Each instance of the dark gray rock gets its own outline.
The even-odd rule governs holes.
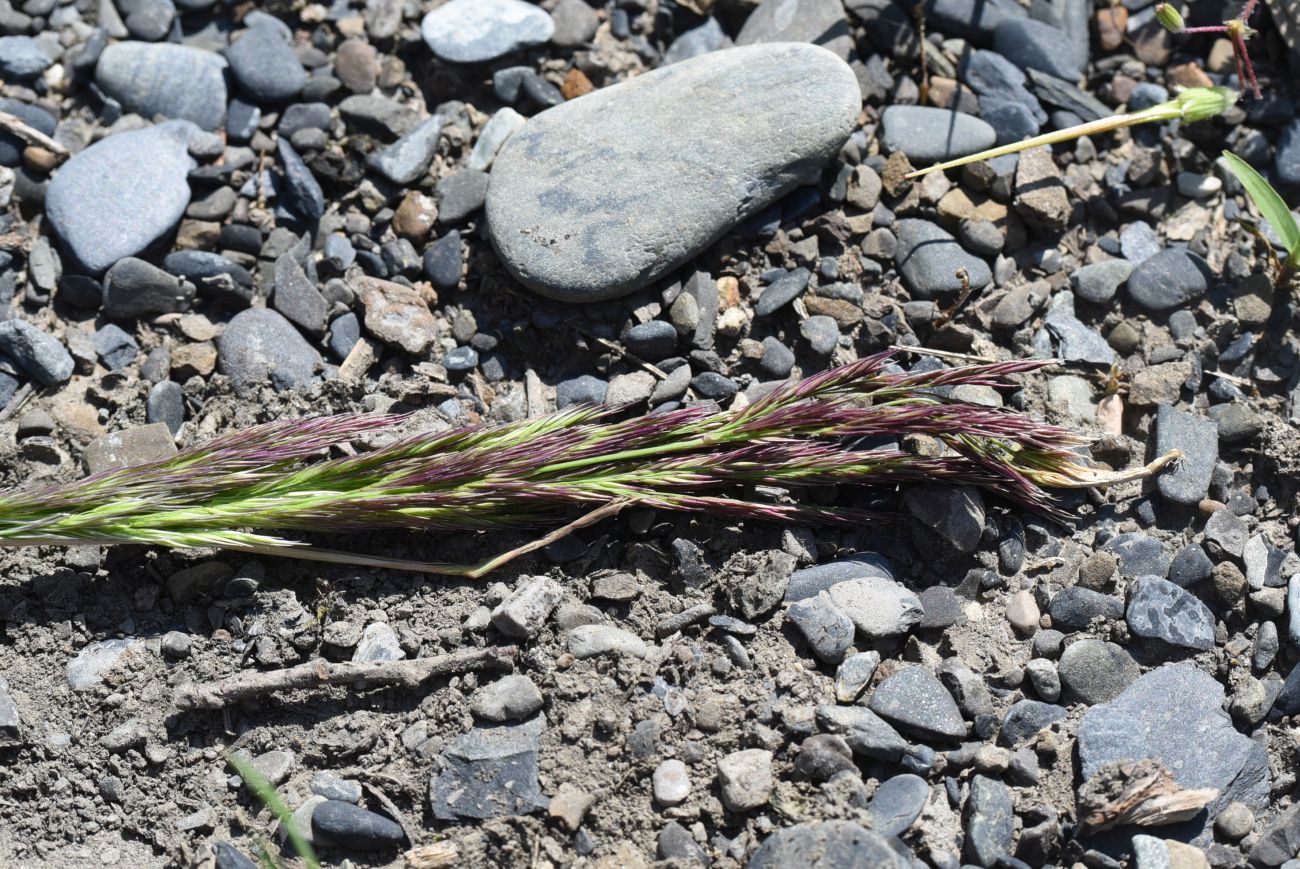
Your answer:
[[[52,114],[36,105],[9,98],[0,98],[0,111],[16,116],[29,125],[48,136],[54,135],[57,120]],[[0,165],[15,167],[22,165],[22,154],[27,144],[12,134],[2,133],[0,137]]]
[[[1157,409],[1155,449],[1157,455],[1163,455],[1176,448],[1182,452],[1182,459],[1171,468],[1166,468],[1157,476],[1157,485],[1163,498],[1175,504],[1186,506],[1194,506],[1207,496],[1211,479],[1219,454],[1218,428],[1213,421],[1194,413],[1164,405]]]
[[[998,27],[1007,20],[1027,17],[1026,9],[1014,0],[926,0],[925,9],[927,23],[933,30],[971,40],[980,45],[987,45],[992,39]]]
[[[162,380],[152,386],[147,397],[146,408],[146,423],[163,423],[174,436],[184,422],[185,411],[183,390],[179,384],[170,380]]]
[[[900,836],[908,830],[923,810],[930,796],[930,786],[924,779],[914,774],[900,774],[885,780],[873,795],[868,810],[874,821],[873,829],[885,836]]]
[[[967,727],[953,698],[936,677],[923,667],[910,666],[899,670],[885,679],[877,686],[870,699],[869,708],[882,718],[902,729],[930,739],[947,740],[960,739],[966,735]]]
[[[328,304],[323,296],[306,274],[294,253],[285,253],[276,259],[274,273],[274,290],[271,300],[273,308],[310,335],[318,337],[324,334]]]
[[[1108,366],[1114,363],[1117,358],[1115,352],[1098,332],[1082,323],[1075,314],[1073,293],[1061,292],[1052,297],[1044,323],[1045,330],[1056,340],[1058,358],[1068,362],[1082,362],[1095,365]]]
[[[1095,617],[1102,617],[1113,620],[1122,618],[1124,614],[1124,606],[1122,601],[1115,597],[1073,585],[1054,594],[1049,605],[1049,612],[1054,625],[1075,630],[1083,630]]]
[[[704,55],[731,46],[731,41],[718,22],[716,18],[710,16],[700,25],[682,33],[676,38],[664,53],[659,65],[662,68]]]
[[[825,49],[801,43],[748,46],[714,53],[641,75],[536,115],[506,142],[494,163],[487,198],[488,229],[494,247],[513,275],[538,292],[565,301],[592,301],[622,296],[677,268],[737,224],[798,185],[816,179],[824,163],[837,152],[853,128],[861,104],[857,83],[850,68]],[[722,115],[732,132],[727,136],[715,135]]]
[[[1002,744],[1014,750],[1025,744],[1044,728],[1064,719],[1068,713],[1063,706],[1025,699],[1012,704],[1002,721],[999,737]]]
[[[176,312],[188,309],[193,299],[195,287],[179,280],[173,275],[143,260],[133,257],[124,257],[105,273],[103,301],[103,314],[114,319],[132,319],[147,315]]]
[[[676,354],[678,337],[677,332],[672,324],[662,320],[653,320],[633,326],[623,339],[629,352],[641,359],[651,362],[657,362]]]
[[[92,339],[96,354],[109,371],[117,371],[131,364],[139,353],[139,345],[131,335],[115,324],[108,323],[96,331]]]
[[[370,165],[394,183],[400,185],[410,185],[425,174],[434,156],[442,129],[443,119],[440,115],[434,115],[424,121],[412,131],[371,156]]]
[[[478,819],[525,814],[544,808],[546,803],[538,781],[539,738],[545,727],[544,719],[539,717],[521,725],[475,728],[457,739],[441,753],[441,770],[434,775],[430,784],[430,802],[434,816],[441,820]]]
[[[1119,573],[1125,576],[1164,576],[1169,568],[1170,560],[1160,541],[1142,532],[1126,532],[1113,537],[1100,547],[1101,551],[1110,552],[1116,556]]]
[[[277,146],[284,172],[284,185],[281,192],[281,202],[293,215],[313,223],[323,215],[325,208],[325,199],[319,183],[293,147],[285,138],[278,138]]]
[[[489,182],[488,174],[479,170],[459,169],[440,179],[435,188],[435,195],[438,205],[440,223],[457,223],[484,206],[488,192]]]
[[[946,628],[956,624],[964,619],[963,604],[952,587],[935,585],[924,589],[919,596],[924,613],[922,619],[917,625],[918,630],[936,630]]]
[[[561,0],[550,12],[555,28],[551,38],[552,44],[567,47],[579,47],[589,42],[594,36],[601,21],[587,0]]]
[[[840,336],[838,325],[832,317],[825,315],[814,315],[803,320],[800,325],[800,334],[807,342],[813,353],[821,357],[828,357],[838,345]]]
[[[977,117],[946,109],[924,106],[891,105],[881,115],[881,142],[886,152],[902,151],[912,162],[927,163],[942,161],[969,155],[992,147],[996,141],[996,133],[993,127]]]
[[[847,557],[797,570],[791,575],[785,594],[785,602],[790,603],[813,597],[837,584],[848,580],[874,577],[891,580],[896,576],[892,562],[884,556],[873,552],[861,552]]]
[[[357,850],[374,850],[395,847],[406,838],[401,827],[392,820],[349,803],[336,800],[326,800],[316,806],[311,815],[311,822],[314,841]]]
[[[811,274],[809,270],[801,267],[787,272],[772,282],[763,290],[754,306],[755,316],[767,316],[780,309],[800,295],[807,287]]]
[[[224,53],[241,91],[256,102],[267,103],[278,103],[287,101],[298,95],[307,81],[308,74],[281,30],[273,24],[261,19],[252,24]]]
[[[1245,521],[1228,508],[1222,508],[1215,511],[1207,521],[1204,529],[1205,539],[1222,551],[1239,559],[1243,554],[1249,535],[1249,527]]]
[[[894,727],[873,712],[860,706],[824,705],[817,707],[815,714],[818,726],[824,731],[842,736],[855,754],[886,762],[898,763],[908,749],[908,743]]]
[[[46,217],[72,257],[76,268],[94,274],[100,274],[122,258],[139,254],[172,233],[191,200],[187,174],[196,164],[186,150],[194,125],[177,120],[146,129],[112,135],[73,156],[51,180],[45,196]]]
[[[253,307],[238,314],[228,324],[218,340],[218,368],[240,386],[254,386],[269,382],[277,389],[288,389],[311,380],[322,361],[320,355],[282,315],[273,310]]]
[[[694,839],[689,831],[675,821],[671,821],[658,833],[656,845],[658,857],[662,860],[671,860],[684,865],[710,865],[711,859],[708,854]],[[585,4],[585,0],[575,0],[581,2]]]
[[[1167,578],[1180,587],[1187,588],[1209,579],[1213,570],[1213,563],[1206,554],[1202,546],[1196,543],[1189,543],[1177,552],[1169,567]]]
[[[49,67],[53,61],[41,48],[35,40],[28,36],[2,36],[0,40],[0,75],[7,79],[18,80],[29,80],[37,77]]]
[[[1111,701],[1140,676],[1140,668],[1128,651],[1116,644],[1097,639],[1087,638],[1070,644],[1061,655],[1057,670],[1066,699],[1090,705]]]
[[[577,377],[561,381],[556,386],[556,400],[558,410],[569,406],[583,404],[598,404],[603,403],[608,387],[606,382],[588,374],[584,374]]]
[[[1073,82],[1080,78],[1087,61],[1087,47],[1085,42],[1082,51],[1058,28],[1047,23],[1029,18],[1010,18],[999,25],[994,34],[994,50],[1018,66],[1040,70],[1058,78]]]
[[[1275,156],[1275,167],[1278,177],[1285,185],[1300,185],[1300,120],[1295,120],[1286,126],[1279,138]]]
[[[804,599],[790,605],[786,618],[799,629],[818,658],[829,663],[839,663],[843,658],[845,652],[853,642],[855,626],[849,617],[835,608],[828,593],[822,592],[814,597]]]
[[[432,52],[443,60],[455,63],[482,63],[523,48],[548,42],[555,29],[554,21],[542,8],[522,0],[451,0],[425,15],[421,24],[421,35]]]
[[[1236,731],[1223,707],[1225,691],[1220,683],[1191,663],[1167,664],[1142,676],[1111,703],[1092,707],[1085,714],[1079,729],[1078,743],[1083,779],[1091,778],[1105,762],[1151,758],[1158,760],[1183,788],[1215,788],[1219,795],[1208,805],[1204,828],[1207,833],[1214,819],[1230,802],[1242,802],[1257,812],[1269,804],[1269,759],[1265,746]]]
[[[188,120],[207,130],[219,129],[225,117],[227,97],[225,78],[226,61],[217,54],[192,47],[167,43],[122,42],[110,45],[101,53],[95,72],[96,82],[102,90],[129,110],[148,118],[161,115],[167,118]]]
[[[245,268],[222,255],[206,251],[190,250],[178,250],[167,255],[162,266],[170,273],[196,285],[198,297],[214,303],[224,308],[239,310],[249,307],[253,296],[253,278]]]
[[[1078,298],[1094,304],[1108,304],[1128,278],[1134,267],[1132,263],[1124,259],[1113,259],[1084,265],[1071,273],[1070,278],[1073,291]]]
[[[795,770],[800,774],[816,781],[827,781],[839,773],[849,771],[856,775],[857,771],[851,749],[842,737],[834,734],[817,734],[807,738],[800,744],[795,763]]]
[[[951,234],[929,221],[913,218],[907,218],[896,222],[894,229],[897,239],[895,259],[899,272],[914,299],[929,300],[960,291],[963,285],[955,273],[963,268],[969,277],[970,286],[977,289],[985,287],[993,280],[991,270],[985,261],[965,251]]]
[[[966,837],[964,851],[968,860],[981,867],[991,867],[997,865],[1001,859],[1012,855],[1015,817],[1011,792],[1002,781],[983,775],[977,775],[972,778],[963,814]]]
[[[903,501],[910,515],[935,536],[937,542],[958,553],[971,553],[976,549],[983,533],[985,518],[983,498],[978,489],[968,486],[926,485],[907,489]]]
[[[463,257],[461,236],[458,230],[451,230],[428,247],[423,258],[423,271],[437,290],[445,292],[453,290],[459,285]]]
[[[0,353],[14,362],[24,373],[44,386],[53,386],[66,382],[72,375],[75,365],[70,353],[59,341],[26,321],[15,318],[0,322]]]
[[[1127,293],[1136,304],[1149,311],[1161,312],[1179,307],[1205,294],[1213,277],[1208,265],[1201,257],[1182,249],[1166,249],[1143,261],[1134,268],[1127,281]]]
[[[746,869],[790,869],[797,866],[809,869],[910,869],[912,864],[905,848],[895,841],[850,821],[827,820],[806,822],[780,829],[765,840],[745,864]]]

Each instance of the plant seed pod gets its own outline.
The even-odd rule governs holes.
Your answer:
[[[1172,4],[1166,3],[1159,3],[1156,7],[1156,17],[1160,24],[1167,30],[1174,33],[1178,33],[1182,31],[1185,25],[1183,16]]]

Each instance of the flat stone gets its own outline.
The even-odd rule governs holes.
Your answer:
[[[29,80],[37,77],[49,67],[53,61],[41,48],[40,44],[35,39],[24,35],[19,36],[12,35],[0,37],[0,72],[6,79]]]
[[[909,747],[907,742],[892,725],[873,712],[860,706],[825,705],[817,707],[815,714],[818,726],[824,731],[842,736],[855,754],[882,761],[894,763],[898,762]]]
[[[1116,558],[1118,570],[1123,576],[1165,576],[1170,564],[1170,559],[1160,541],[1142,532],[1126,532],[1114,536],[1100,547],[1100,551],[1112,553]]]
[[[482,63],[523,48],[548,42],[556,27],[550,15],[536,5],[518,0],[451,0],[423,16],[420,34],[433,53],[443,60],[455,63]]]
[[[965,156],[993,147],[997,138],[994,128],[979,118],[959,112],[934,107],[891,105],[881,115],[881,144],[887,152],[901,151],[911,161],[925,163],[938,162]]]
[[[370,277],[362,277],[355,282],[356,295],[365,308],[364,321],[367,331],[386,343],[396,346],[408,353],[419,356],[428,352],[436,340],[436,322],[423,296],[416,290],[405,285]]]
[[[1016,193],[1013,202],[1017,212],[1029,226],[1044,232],[1057,232],[1065,228],[1069,221],[1072,210],[1060,170],[1055,163],[1050,146],[1042,146],[1021,151],[1016,172]]]
[[[1064,720],[1069,712],[1064,707],[1049,703],[1025,699],[1012,704],[1003,719],[999,735],[1002,744],[1013,750],[1018,748],[1034,738],[1038,732],[1054,723]]]
[[[227,94],[225,78],[226,61],[217,54],[192,47],[168,43],[122,42],[108,45],[100,55],[95,72],[96,82],[103,91],[127,108],[149,119],[161,114],[164,118],[188,120],[207,130],[215,130],[221,127],[226,113]],[[141,183],[142,192],[149,192],[153,185]]]
[[[859,632],[868,638],[877,639],[905,634],[922,619],[924,613],[919,598],[907,588],[892,580],[874,576],[842,581],[832,586],[827,593],[830,605],[850,619]]]
[[[1079,730],[1078,743],[1083,779],[1091,778],[1106,762],[1152,758],[1161,762],[1183,789],[1214,788],[1220,793],[1208,806],[1205,821],[1193,820],[1196,829],[1207,830],[1221,811],[1232,802],[1242,802],[1257,812],[1269,804],[1269,759],[1265,747],[1237,731],[1223,708],[1224,688],[1218,681],[1189,662],[1165,665],[1140,677],[1112,702],[1092,707],[1085,713]]]
[[[1054,624],[1059,627],[1080,630],[1086,628],[1093,619],[1100,617],[1112,620],[1122,618],[1124,614],[1124,603],[1116,597],[1077,586],[1072,586],[1055,593],[1049,604],[1049,613]]]
[[[1162,251],[1140,263],[1134,268],[1127,281],[1127,291],[1130,298],[1141,307],[1151,312],[1161,312],[1180,307],[1206,294],[1212,275],[1209,267],[1201,257],[1184,250],[1171,248]]]
[[[1081,77],[1088,58],[1086,40],[1080,50],[1061,29],[1044,22],[1030,18],[1009,18],[998,26],[994,33],[993,49],[1021,68],[1032,68],[1073,83]]]
[[[684,802],[689,796],[691,789],[691,783],[686,765],[679,759],[668,759],[659,764],[652,776],[652,787],[655,800],[661,805],[674,806]]]
[[[870,681],[881,660],[880,652],[873,651],[856,653],[844,659],[837,668],[835,678],[835,692],[836,700],[842,703],[853,703],[860,697]]]
[[[506,141],[493,166],[486,204],[490,240],[513,276],[540,293],[564,301],[592,301],[622,296],[678,268],[737,224],[798,185],[812,181],[851,133],[861,105],[857,82],[850,68],[827,50],[803,44],[752,45],[713,53],[641,75],[538,114]],[[716,135],[720,122],[728,124],[728,136]]]
[[[1204,531],[1206,540],[1212,542],[1229,555],[1239,558],[1243,555],[1244,549],[1249,536],[1249,527],[1245,521],[1228,508],[1222,508],[1215,511],[1206,522]]]
[[[98,275],[124,257],[137,255],[171,235],[192,198],[186,175],[197,164],[187,151],[188,140],[196,128],[186,121],[172,121],[149,128],[109,136],[73,156],[52,178],[45,197],[45,212],[56,234],[62,241],[78,269]]]
[[[576,658],[588,658],[614,653],[642,659],[650,652],[647,644],[633,633],[612,626],[591,624],[577,626],[568,633],[568,649]]]
[[[308,74],[284,35],[277,27],[261,20],[251,26],[225,52],[231,70],[242,91],[257,102],[272,103],[284,102],[296,96],[307,82]]]
[[[848,869],[910,869],[912,862],[880,834],[850,821],[826,820],[806,822],[783,828],[767,838],[753,854],[745,865],[745,869],[792,869],[796,867]]]
[[[140,647],[140,641],[132,638],[119,638],[88,643],[67,664],[65,676],[69,686],[76,692],[96,687],[103,683],[105,677],[123,658],[126,654]]]
[[[489,683],[478,690],[471,700],[471,712],[488,721],[501,722],[526,719],[542,708],[544,698],[535,683],[527,676],[520,674],[509,674]]]
[[[1070,644],[1061,655],[1057,670],[1066,698],[1089,705],[1107,702],[1118,696],[1140,675],[1140,668],[1128,651],[1116,644],[1093,638],[1086,638]]]
[[[885,679],[877,686],[870,699],[869,708],[886,720],[906,731],[915,733],[925,738],[944,740],[960,739],[966,735],[967,727],[953,698],[934,675],[921,666],[911,666],[901,669]]]
[[[410,185],[426,173],[435,153],[444,120],[440,115],[434,115],[424,121],[414,130],[372,155],[369,161],[372,166],[396,185]]]
[[[967,554],[975,551],[982,536],[986,516],[982,494],[973,486],[923,485],[909,488],[904,495],[904,504],[909,514],[926,529],[925,537],[945,548],[958,553]]]
[[[885,780],[873,795],[868,810],[874,820],[873,829],[884,836],[900,836],[907,831],[920,815],[929,799],[931,789],[925,779],[913,774],[900,774]]]
[[[975,775],[971,780],[968,796],[963,811],[963,820],[965,828],[965,853],[968,860],[981,867],[991,867],[997,865],[1001,858],[1012,855],[1015,815],[1011,792],[1001,780],[982,775]]]
[[[991,270],[985,261],[965,251],[951,234],[929,221],[913,218],[898,220],[894,227],[897,243],[895,258],[898,270],[914,299],[929,300],[961,291],[962,283],[956,274],[958,270],[966,270],[971,288],[979,289],[988,285],[992,279]]]
[[[262,308],[251,308],[234,316],[218,340],[218,368],[242,387],[270,382],[278,389],[287,389],[311,380],[322,361],[319,352],[308,343],[289,321],[276,311]]]
[[[1124,259],[1114,259],[1083,265],[1070,274],[1071,285],[1077,297],[1093,304],[1108,304],[1115,296],[1119,288],[1126,282],[1134,267],[1132,263]]]
[[[328,304],[324,297],[305,273],[294,253],[285,253],[276,259],[274,271],[274,292],[271,299],[272,307],[308,334],[319,337],[324,334]]]
[[[849,617],[835,607],[828,592],[820,592],[815,597],[807,598],[792,604],[787,612],[787,619],[803,634],[818,659],[830,663],[837,663],[842,660],[845,652],[853,642],[855,625]]]
[[[405,659],[406,655],[400,644],[400,639],[391,626],[383,622],[373,622],[365,626],[352,657],[353,662],[378,661],[393,661]]]
[[[539,718],[520,725],[476,728],[456,739],[441,755],[442,769],[432,777],[429,794],[432,813],[440,820],[477,819],[526,814],[543,809],[546,804],[538,780],[539,738],[545,727],[544,719]]]
[[[731,47],[731,40],[716,19],[710,15],[703,23],[682,33],[674,39],[662,56],[659,66],[663,68],[725,48]]]
[[[563,589],[553,580],[543,575],[526,581],[497,606],[491,613],[491,624],[505,636],[521,639],[530,638],[539,631],[562,597]]]
[[[718,778],[721,800],[728,811],[743,812],[758,808],[767,803],[774,782],[772,768],[773,753],[765,749],[754,748],[733,752],[718,760]]]
[[[74,372],[75,363],[70,353],[60,341],[26,321],[15,318],[0,322],[0,350],[20,368],[24,373],[44,386],[55,386],[68,381]]]
[[[1190,507],[1198,503],[1207,496],[1215,465],[1219,455],[1218,429],[1214,421],[1194,413],[1165,405],[1158,408],[1155,423],[1155,451],[1158,456],[1174,449],[1180,450],[1184,456],[1177,464],[1162,471],[1157,477],[1157,485],[1162,497],[1176,504]]]
[[[1056,293],[1049,303],[1047,314],[1044,319],[1044,327],[1056,341],[1058,358],[1068,362],[1080,362],[1109,367],[1117,358],[1115,352],[1100,334],[1080,321],[1075,314],[1073,293],[1067,292]]]
[[[847,62],[854,45],[841,0],[765,0],[749,15],[736,39],[736,45],[781,42],[806,42],[822,46],[834,52]]]

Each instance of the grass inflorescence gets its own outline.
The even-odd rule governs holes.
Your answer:
[[[76,482],[0,493],[0,546],[98,543],[220,548],[338,562],[409,568],[449,574],[479,575],[484,568],[415,563],[323,550],[283,535],[287,532],[362,532],[381,529],[464,531],[560,523],[577,509],[603,515],[631,506],[791,521],[854,522],[870,517],[861,511],[771,496],[772,487],[789,492],[824,484],[892,485],[930,481],[974,485],[1041,514],[1065,518],[1044,488],[1098,486],[1151,473],[1168,458],[1134,472],[1112,474],[1090,467],[1076,451],[1087,439],[1015,412],[944,398],[939,391],[961,385],[1006,386],[1010,376],[1041,368],[1045,361],[1011,361],[913,373],[890,372],[891,355],[886,352],[777,388],[745,407],[719,411],[708,404],[622,419],[625,409],[587,406],[502,426],[461,428],[442,433],[403,438],[368,452],[330,457],[328,449],[349,444],[359,436],[395,430],[402,417],[371,414],[345,415],[270,423],[223,436],[168,459],[98,474]],[[940,455],[920,455],[894,447],[870,447],[912,435],[928,436],[944,446]]]

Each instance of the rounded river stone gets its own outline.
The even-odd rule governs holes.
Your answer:
[[[604,88],[536,115],[508,140],[494,163],[486,203],[489,234],[495,248],[515,278],[545,296],[564,301],[594,301],[621,297],[676,269],[744,219],[800,184],[812,182],[852,132],[862,102],[852,69],[832,53],[814,45],[781,43],[746,46],[707,54]]]

